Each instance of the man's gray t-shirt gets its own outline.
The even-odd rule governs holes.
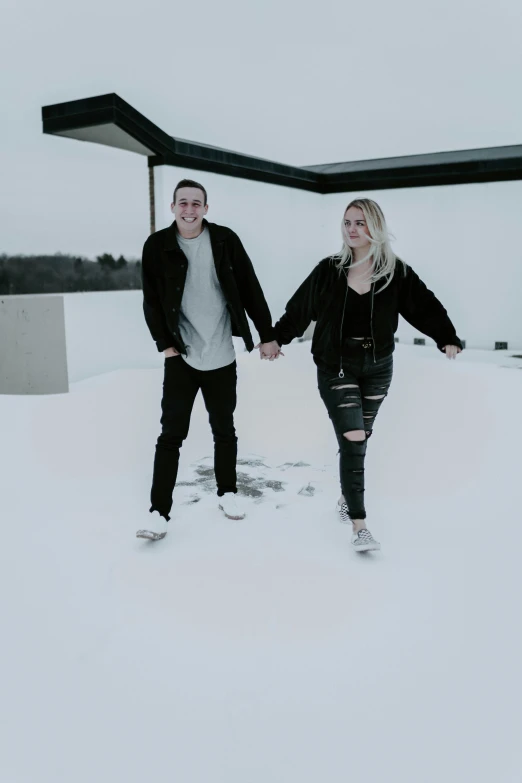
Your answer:
[[[231,364],[235,359],[231,322],[225,299],[217,277],[211,245],[209,232],[206,227],[199,236],[193,239],[185,239],[177,232],[178,243],[188,260],[188,268],[180,310],[179,329],[187,350],[186,362],[197,370],[214,370]]]

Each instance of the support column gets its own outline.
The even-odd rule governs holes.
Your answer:
[[[161,230],[171,225],[173,216],[170,210],[170,206],[172,199],[173,178],[177,173],[172,168],[161,163],[156,163],[153,168],[153,183],[155,212],[155,231]],[[170,187],[166,188],[166,181]]]
[[[150,223],[150,234],[154,233],[156,229],[155,204],[155,194],[154,171],[154,166],[151,165],[151,159],[149,156],[148,161],[148,170],[149,174],[148,178],[149,182],[149,201]]]

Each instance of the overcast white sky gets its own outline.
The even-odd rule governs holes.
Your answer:
[[[61,0],[48,0],[44,3],[2,0],[1,148],[0,252],[88,252],[95,246],[86,239],[94,230],[109,241],[112,226],[127,212],[130,223],[143,214],[143,234],[147,234],[145,160],[141,156],[41,134],[40,106],[114,91],[164,130],[178,136],[299,165],[464,148],[522,143],[522,101],[519,94],[522,71],[522,4],[517,0],[498,0],[482,9],[472,0],[439,0],[435,4],[408,0],[350,3],[333,0],[311,3],[265,0],[254,5],[237,0],[134,4],[119,0],[93,1],[79,5]],[[120,241],[123,253],[133,249]]]

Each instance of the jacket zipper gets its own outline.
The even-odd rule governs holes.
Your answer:
[[[345,315],[345,311],[348,292],[348,275],[345,271],[346,277],[346,287],[345,296],[341,321],[340,334],[340,370],[338,376],[340,379],[344,378],[344,372],[342,367],[343,355],[342,357],[343,341],[343,327]]]
[[[338,376],[340,379],[344,378],[344,372],[342,368],[342,364],[343,328],[348,290],[348,276],[346,272],[346,282],[347,280],[346,289],[340,331],[340,370]],[[375,343],[373,332],[373,319],[374,297],[374,289],[375,283],[372,283],[371,290],[371,305],[370,328],[372,343],[372,350],[374,362],[376,364]]]
[[[370,324],[370,328],[372,343],[372,348],[374,363],[376,363],[375,346],[375,342],[373,334],[373,315],[374,297],[374,293],[375,283],[372,283],[371,292],[372,290],[371,299],[371,309]]]

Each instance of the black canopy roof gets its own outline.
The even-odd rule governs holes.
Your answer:
[[[329,193],[460,184],[522,179],[522,145],[518,145],[445,152],[300,167],[280,163],[170,136],[114,93],[46,106],[42,108],[43,132],[112,146],[146,156],[151,166],[164,164],[206,171],[302,189],[324,194]]]

